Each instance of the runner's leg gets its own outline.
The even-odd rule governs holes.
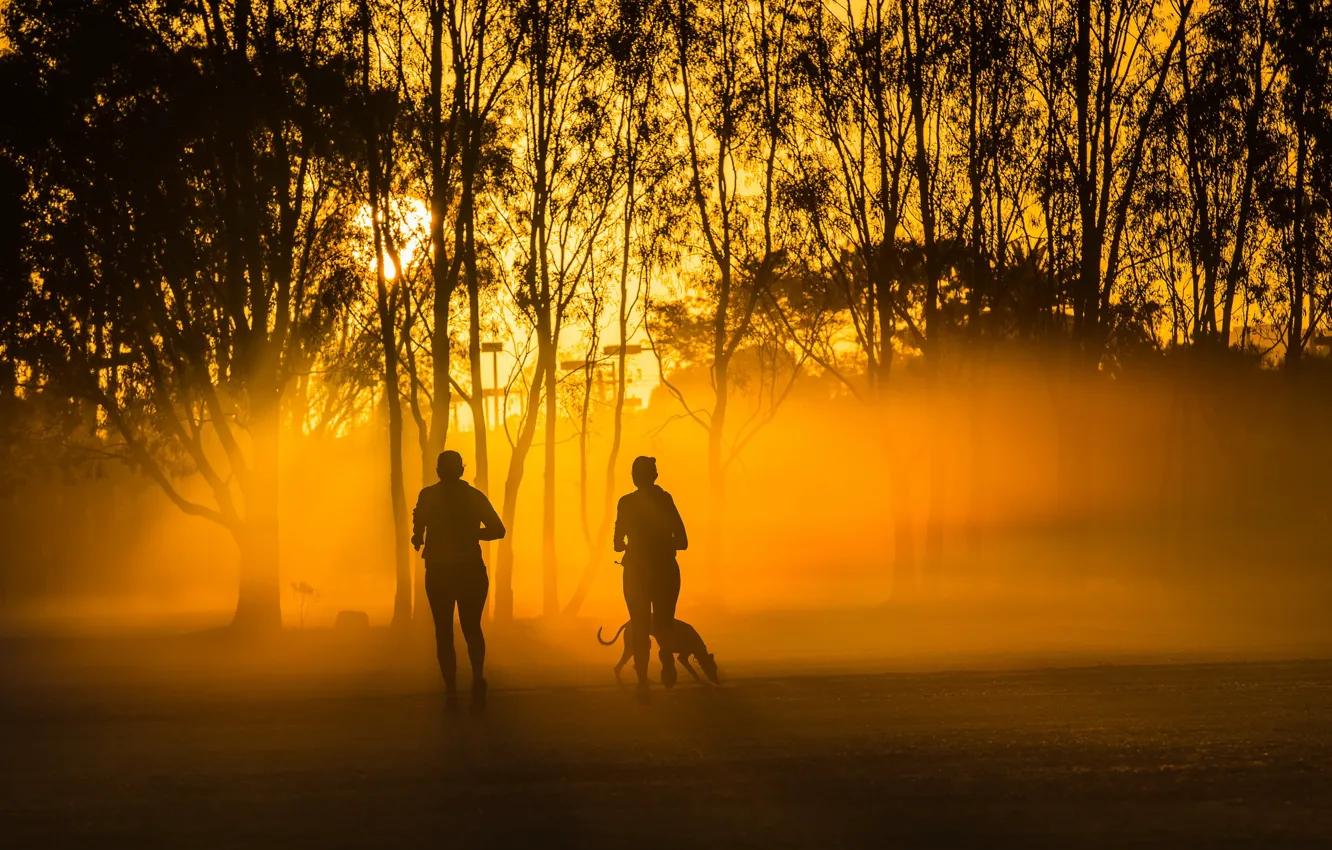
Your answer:
[[[453,612],[456,600],[453,584],[446,568],[442,566],[436,566],[432,569],[427,567],[425,583],[427,596],[434,622],[438,662],[447,692],[452,693],[456,690],[456,661],[454,645]]]
[[[488,592],[488,578],[484,565],[478,565],[474,570],[469,569],[465,576],[460,576],[457,604],[462,633],[466,641],[473,681],[484,681],[485,641],[482,629],[482,617]]]
[[[624,594],[632,628],[634,665],[640,685],[646,685],[651,644],[652,589],[649,582],[650,572],[641,565],[625,566],[623,574],[623,582]]]
[[[653,618],[662,666],[662,682],[667,688],[675,685],[676,675],[674,648],[674,627],[675,615],[681,584],[678,564],[673,559],[671,563],[661,565],[655,576],[653,600]]]

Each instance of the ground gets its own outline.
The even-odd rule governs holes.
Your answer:
[[[531,688],[514,669],[496,668],[489,714],[445,716],[438,691],[419,665],[394,668],[361,663],[323,677],[248,675],[227,649],[193,646],[164,650],[152,671],[112,661],[128,652],[105,643],[80,666],[56,663],[10,641],[2,702],[0,828],[6,847],[272,847],[409,846],[734,847],[1327,846],[1332,843],[1332,663],[1324,661],[1098,665],[1040,669],[891,673],[803,666],[742,668],[718,689],[685,681],[644,708],[608,681],[612,650],[595,670],[547,676]]]

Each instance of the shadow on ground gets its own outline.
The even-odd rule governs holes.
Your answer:
[[[832,666],[741,663],[720,689],[683,684],[644,708],[607,682],[614,653],[572,656],[560,667],[561,645],[519,631],[496,637],[496,651],[547,653],[536,679],[521,664],[497,665],[489,715],[445,717],[423,645],[382,632],[287,636],[261,650],[220,634],[97,642],[8,641],[5,645],[1,728],[0,832],[10,847],[162,846],[189,847],[475,846],[710,847],[1327,846],[1332,834],[1332,665],[1322,661],[1103,665],[1032,670],[858,673]]]

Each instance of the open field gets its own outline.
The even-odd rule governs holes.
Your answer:
[[[862,672],[801,662],[740,665],[720,689],[685,682],[644,708],[608,682],[609,649],[595,666],[578,656],[536,678],[497,664],[488,715],[446,717],[421,646],[396,655],[402,664],[384,664],[376,632],[352,645],[327,634],[309,639],[290,676],[256,662],[251,675],[223,636],[163,642],[155,665],[138,660],[148,642],[50,644],[12,641],[4,644],[6,687],[0,711],[0,829],[6,847],[577,846],[581,847],[1098,846],[1328,846],[1332,841],[1332,662],[1159,663],[933,672]],[[309,647],[347,663],[316,671]],[[82,647],[84,666],[67,662],[75,646]]]

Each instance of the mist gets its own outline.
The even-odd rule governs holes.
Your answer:
[[[893,394],[871,406],[817,377],[802,379],[767,424],[729,461],[721,503],[708,483],[705,434],[662,385],[652,390],[647,406],[627,412],[613,498],[629,491],[628,464],[638,454],[654,456],[690,532],[678,615],[711,633],[714,646],[736,659],[842,662],[888,655],[915,659],[1030,652],[1265,651],[1275,646],[1320,646],[1329,636],[1317,616],[1332,590],[1320,529],[1328,527],[1322,490],[1332,453],[1317,436],[1330,406],[1307,386],[1297,394],[1281,374],[1210,370],[1183,363],[1117,379],[1074,380],[1017,357],[993,356],[931,386],[909,370]],[[4,623],[10,629],[95,633],[189,632],[225,625],[235,607],[238,554],[230,535],[212,523],[183,515],[153,485],[115,461],[101,460],[30,478],[11,491],[5,518]],[[328,630],[340,610],[365,611],[374,627],[389,625],[394,589],[384,423],[378,409],[367,421],[336,439],[284,435],[281,454],[280,573],[284,624],[291,629]],[[576,619],[542,625],[564,656],[595,659],[594,628],[624,621],[619,568],[609,540],[597,539],[611,410],[594,407],[588,419],[588,492],[581,492],[576,420],[562,417],[557,434],[558,589],[564,605],[588,568],[596,573]],[[540,470],[527,470],[513,534],[515,617],[539,624],[542,607]],[[419,452],[404,456],[411,500],[421,484]],[[492,469],[509,463],[502,431],[495,431]],[[707,390],[687,375],[673,385],[683,394]],[[756,399],[741,395],[739,407],[761,415]],[[932,553],[926,539],[933,532],[943,544]]]

